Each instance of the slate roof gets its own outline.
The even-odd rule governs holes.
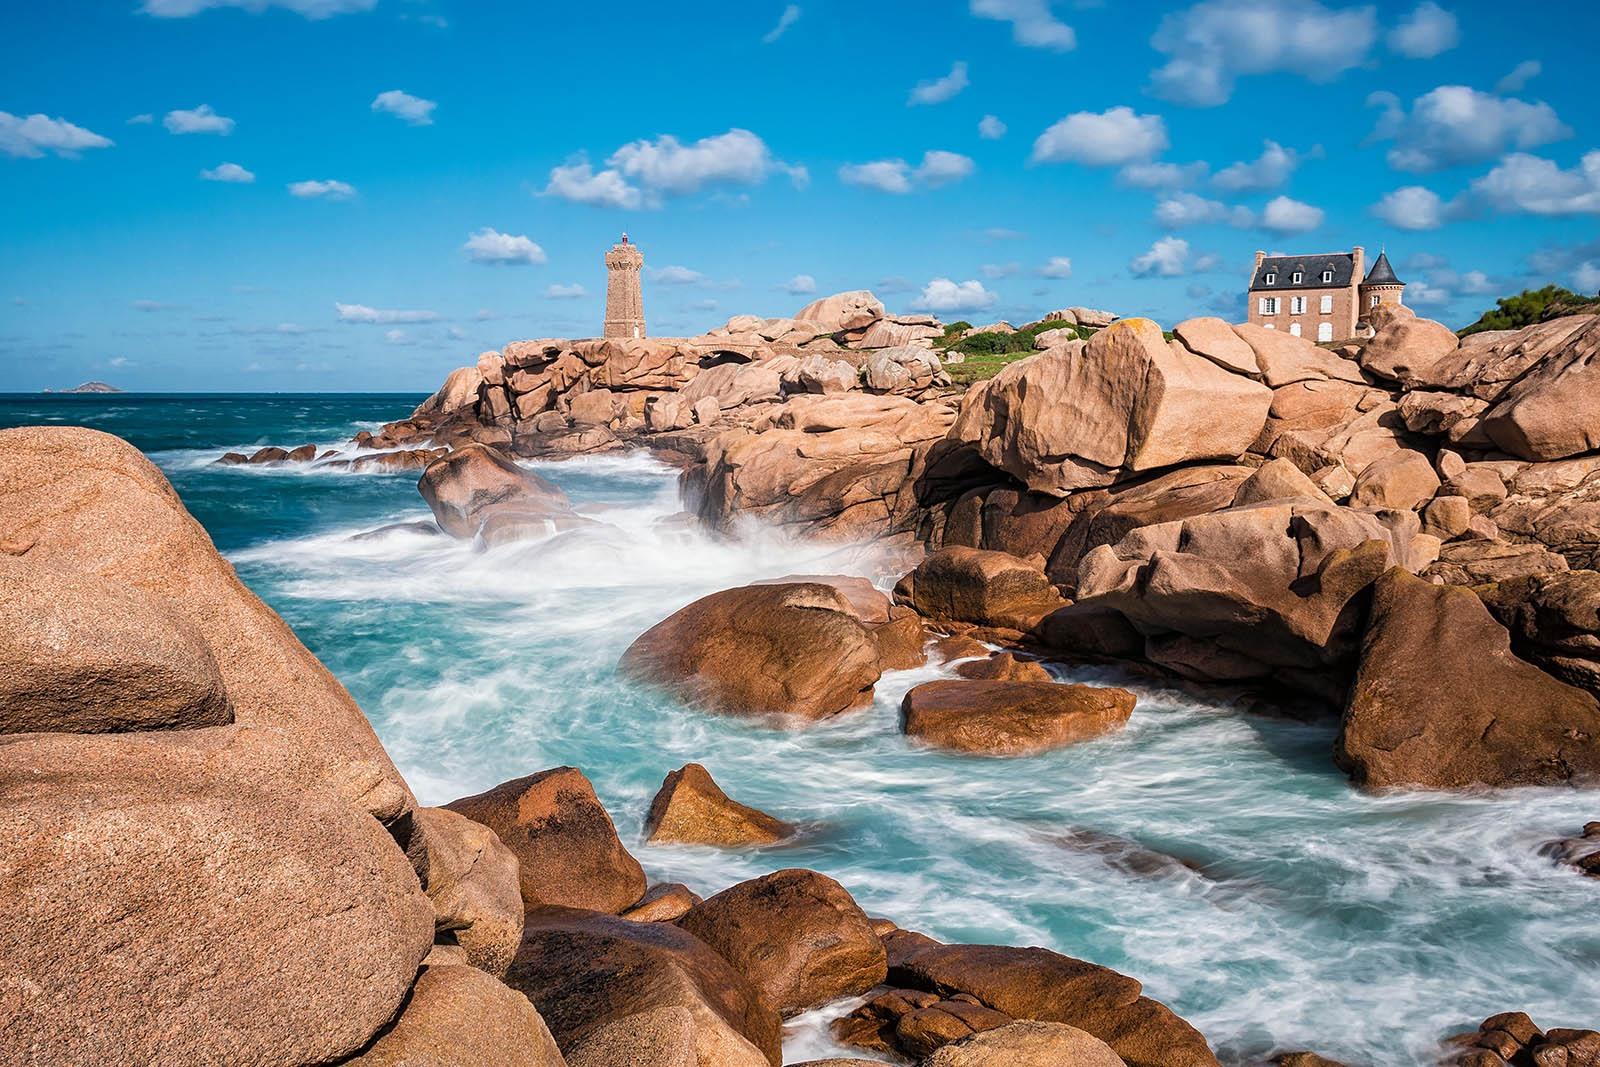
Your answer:
[[[1376,259],[1363,284],[1374,285],[1398,285],[1403,284],[1395,274],[1385,252],[1380,252],[1380,256]]]
[[[1354,273],[1354,257],[1350,252],[1301,256],[1266,257],[1252,279],[1250,291],[1270,291],[1309,289],[1338,288],[1351,286]],[[1321,280],[1323,273],[1330,270],[1334,273],[1332,280],[1326,283]],[[1299,284],[1293,283],[1292,278],[1297,271],[1304,276]],[[1275,274],[1275,281],[1269,285],[1265,280],[1268,274]]]

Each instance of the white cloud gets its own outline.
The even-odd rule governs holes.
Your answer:
[[[1002,138],[1008,130],[1006,124],[996,116],[992,114],[985,114],[978,124],[978,132],[981,139],[996,140]]]
[[[1392,51],[1411,58],[1425,59],[1434,57],[1456,46],[1460,41],[1460,28],[1455,15],[1431,0],[1424,0],[1412,13],[1387,35],[1387,44]]]
[[[775,158],[760,137],[747,130],[736,128],[686,145],[670,135],[632,142],[617,149],[607,160],[607,168],[596,172],[587,161],[581,160],[551,169],[550,182],[542,193],[580,203],[629,209],[660,207],[665,197],[689,195],[713,184],[757,185],[776,172],[786,172],[797,187],[803,187],[810,178],[804,167],[787,164]]]
[[[1118,175],[1119,183],[1137,188],[1156,190],[1169,190],[1182,188],[1203,179],[1209,171],[1209,165],[1201,160],[1187,164],[1179,164],[1167,162],[1139,163],[1130,164],[1122,168]]]
[[[1260,224],[1265,228],[1276,233],[1283,234],[1308,232],[1322,226],[1326,213],[1321,209],[1285,196],[1279,196],[1268,203],[1261,216]]]
[[[1386,158],[1398,170],[1419,173],[1490,159],[1512,148],[1524,150],[1572,136],[1572,132],[1549,105],[1496,96],[1461,85],[1443,85],[1414,100],[1409,114],[1391,93],[1373,93],[1367,104],[1384,108],[1371,139],[1395,141]]]
[[[970,13],[978,17],[1011,22],[1013,29],[1013,39],[1020,45],[1070,52],[1077,45],[1074,29],[1055,17],[1047,0],[970,0]]]
[[[154,116],[150,113],[141,113],[130,117],[126,122],[129,125],[147,125],[154,123]]]
[[[345,200],[355,196],[357,190],[351,185],[339,180],[306,180],[290,183],[287,187],[290,194],[298,198],[309,199],[319,198],[333,200]]]
[[[1521,91],[1534,78],[1542,73],[1542,63],[1537,60],[1527,60],[1520,63],[1497,82],[1493,90],[1498,94],[1508,94]]]
[[[1422,279],[1414,279],[1406,286],[1405,297],[1406,303],[1420,307],[1437,307],[1448,305],[1454,298],[1454,293]]]
[[[783,287],[786,292],[795,295],[814,294],[817,290],[817,283],[812,276],[804,274],[798,274],[785,283]]]
[[[1372,209],[1374,214],[1399,229],[1410,231],[1434,230],[1443,225],[1446,218],[1445,203],[1438,194],[1427,188],[1419,186],[1408,186],[1386,194]]]
[[[993,280],[1015,276],[1021,272],[1021,264],[1014,262],[1000,264],[985,264],[980,267],[980,272],[987,278]]]
[[[1159,115],[1138,115],[1128,106],[1118,106],[1101,113],[1077,112],[1058,121],[1036,138],[1031,158],[1033,162],[1077,162],[1092,166],[1119,166],[1150,161],[1170,146],[1164,121]]]
[[[384,335],[385,341],[390,344],[398,345],[402,345],[411,343],[411,339],[405,330],[396,328],[386,331]]]
[[[963,61],[955,61],[948,75],[919,83],[912,91],[908,99],[908,105],[935,104],[950,100],[968,86],[967,64]]]
[[[437,312],[429,310],[408,310],[378,309],[364,305],[335,302],[335,307],[338,319],[345,322],[368,324],[424,323],[437,321],[440,317]]]
[[[225,162],[214,168],[204,169],[199,174],[201,179],[216,182],[248,184],[256,181],[256,175],[247,169],[235,163]]]
[[[790,3],[785,7],[773,29],[762,37],[762,43],[771,44],[777,41],[800,18],[802,10],[798,5]]]
[[[142,13],[156,17],[179,18],[190,17],[211,9],[234,8],[256,13],[275,7],[284,9],[314,20],[327,18],[341,14],[366,12],[376,8],[378,0],[144,0],[140,9]]]
[[[1072,263],[1070,258],[1063,256],[1054,256],[1038,269],[1038,274],[1043,277],[1055,279],[1062,279],[1069,278],[1072,273]]]
[[[1130,269],[1136,277],[1174,277],[1186,273],[1190,247],[1187,241],[1173,236],[1158,239],[1149,251],[1130,261]]]
[[[952,152],[940,150],[930,150],[924,154],[923,160],[916,172],[917,180],[931,187],[936,187],[957,182],[971,175],[975,169],[974,161],[967,156]]]
[[[957,283],[947,278],[935,278],[926,284],[919,295],[911,304],[912,309],[942,313],[985,310],[993,306],[999,297],[977,280],[969,280]]]
[[[577,162],[553,168],[550,173],[549,182],[542,195],[553,196],[575,203],[634,210],[644,206],[644,196],[641,190],[628,184],[618,171],[611,169],[594,172],[589,162]]]
[[[1236,193],[1264,192],[1278,188],[1288,181],[1303,160],[1302,154],[1293,149],[1286,149],[1275,141],[1266,140],[1261,156],[1250,162],[1237,162],[1219,171],[1213,178],[1213,183],[1217,188]]]
[[[401,90],[390,90],[379,93],[370,105],[373,111],[391,114],[413,125],[432,125],[432,113],[437,106],[436,102],[411,95]]]
[[[665,285],[693,285],[704,281],[704,277],[701,273],[680,265],[670,265],[665,267],[649,271],[652,281]]]
[[[1156,221],[1165,228],[1172,229],[1196,225],[1216,224],[1247,228],[1255,223],[1254,213],[1242,206],[1232,206],[1188,192],[1179,192],[1161,201],[1155,211]]]
[[[893,194],[909,194],[917,185],[933,188],[957,182],[971,175],[975,169],[975,163],[967,156],[942,150],[931,150],[925,153],[920,164],[914,168],[902,158],[841,165],[838,172],[841,182]]]
[[[163,121],[165,128],[172,134],[216,134],[225,136],[231,134],[235,124],[235,120],[218,114],[209,104],[203,104],[193,109],[169,111]]]
[[[1468,195],[1476,203],[1502,213],[1517,213],[1546,216],[1600,215],[1600,149],[1586,154],[1577,166],[1567,171],[1551,160],[1522,153],[1508,155],[1486,175],[1472,182]]]
[[[500,232],[490,227],[484,227],[471,234],[462,247],[472,261],[489,264],[541,264],[547,261],[547,255],[540,246],[524,235],[512,235]]]
[[[586,297],[588,293],[583,285],[574,283],[575,284],[552,284],[547,287],[544,294],[547,299],[578,299]]]
[[[1594,292],[1600,292],[1600,260],[1591,260],[1580,264],[1573,275],[1573,280],[1580,294],[1585,295]]]
[[[1303,74],[1314,81],[1326,82],[1364,61],[1377,37],[1376,11],[1370,6],[1340,10],[1327,8],[1314,0],[1204,0],[1190,8],[1164,16],[1151,41],[1153,47],[1171,58],[1152,75],[1152,89],[1161,97],[1189,106],[1218,106],[1229,100],[1238,77],[1274,73]]]
[[[0,110],[0,152],[15,158],[41,158],[47,150],[63,157],[75,158],[83,149],[112,147],[112,141],[63,119],[53,119],[41,114],[33,114],[24,119]]]

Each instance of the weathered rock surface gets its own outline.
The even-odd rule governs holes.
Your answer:
[[[1440,481],[1427,455],[1407,449],[1400,449],[1368,465],[1357,476],[1349,501],[1352,507],[1414,509],[1431,499],[1440,488]]]
[[[1479,428],[1498,448],[1522,459],[1544,462],[1600,450],[1600,316],[1590,316],[1587,325],[1566,338],[1560,349],[1510,385],[1483,415]]]
[[[1124,1067],[1125,1061],[1104,1042],[1080,1029],[1059,1023],[1016,1022],[994,1029],[981,1032],[941,1048],[925,1059],[919,1067],[991,1067],[998,1064],[1016,1067]]]
[[[932,552],[896,586],[896,598],[925,616],[939,620],[1029,630],[1044,616],[1066,603],[1042,569],[1007,553],[956,546]]]
[[[614,914],[635,903],[643,893],[647,883],[641,867],[620,842],[611,819],[582,773],[572,767],[560,767],[512,780],[483,793],[453,801],[444,807],[491,829],[518,860],[522,900],[529,909],[549,905],[595,910]]]
[[[1520,1064],[1532,1064],[1536,1067],[1587,1067],[1600,1062],[1600,1031],[1588,1029],[1554,1028],[1544,1031],[1524,1012],[1507,1012],[1492,1016],[1482,1022],[1477,1031],[1453,1036],[1444,1043],[1448,1053],[1439,1061],[1452,1067],[1507,1067]]]
[[[680,883],[662,883],[652,887],[633,905],[621,913],[621,917],[637,922],[656,922],[675,921],[704,899]]]
[[[881,673],[878,641],[858,619],[848,599],[832,587],[814,582],[783,585],[758,585],[725,590],[697,600],[641,635],[625,652],[618,666],[624,673],[663,686],[683,700],[719,712],[744,715],[785,715],[814,720],[859,707],[871,700],[873,687]]]
[[[1357,783],[1372,788],[1405,787],[1447,789],[1583,782],[1600,772],[1600,707],[1591,695],[1561,682],[1512,655],[1509,635],[1471,590],[1430,584],[1400,571],[1390,571],[1377,582],[1357,676],[1348,701],[1335,758]]]
[[[1449,357],[1460,345],[1459,339],[1449,327],[1432,320],[1402,316],[1395,319],[1378,330],[1362,349],[1359,362],[1363,368],[1378,376],[1407,384],[1428,379],[1430,371],[1441,361]]]
[[[686,1008],[670,1006],[647,1010],[620,1017],[600,1027],[568,1049],[567,1067],[699,1067],[702,1062],[696,1049],[694,1017]],[[755,1067],[766,1064],[767,1060],[752,1048],[750,1054]]]
[[[422,970],[403,1009],[393,1023],[367,1050],[345,1063],[353,1067],[569,1067],[537,1011],[526,997],[474,967],[454,965],[429,965]]]
[[[505,981],[534,1002],[563,1051],[575,1050],[609,1024],[654,1009],[681,1008],[690,1014],[699,1065],[758,1067],[763,1060],[774,1067],[781,1063],[780,1017],[755,988],[712,948],[687,931],[667,923],[640,923],[592,912],[561,908],[542,908],[529,911],[522,945]]]
[[[785,839],[795,833],[792,825],[729,798],[700,763],[691,763],[668,774],[651,804],[645,823],[646,840],[653,843],[683,843],[732,847],[769,845]]]
[[[489,519],[508,516],[556,528],[577,521],[565,493],[543,478],[516,465],[501,451],[481,444],[468,444],[427,466],[417,487],[443,530],[456,538],[474,538]]]
[[[460,946],[470,964],[498,977],[503,976],[521,939],[524,910],[517,857],[503,844],[493,830],[446,808],[414,808],[407,851],[435,910],[435,940]]]
[[[692,908],[677,924],[716,950],[781,1013],[789,1016],[841,997],[859,995],[884,980],[887,966],[885,951],[867,916],[838,882],[815,871],[788,869],[737,884]]]
[[[1600,573],[1592,571],[1567,571],[1514,578],[1475,588],[1497,620],[1510,631],[1513,651],[1520,657],[1534,663],[1561,680],[1600,696]]]
[[[860,290],[844,292],[821,298],[805,306],[795,315],[795,319],[817,324],[824,332],[835,332],[852,330],[864,330],[884,317],[884,307],[870,291]]]
[[[909,691],[902,702],[902,729],[907,735],[936,746],[962,752],[1012,756],[1029,755],[1098,736],[1121,727],[1131,715],[1136,698],[1126,690],[1035,681],[967,680],[943,680],[920,684]]]

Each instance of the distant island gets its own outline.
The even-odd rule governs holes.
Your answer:
[[[70,389],[60,390],[45,389],[44,393],[91,394],[106,394],[123,392],[123,390],[106,383],[98,381],[88,381]]]

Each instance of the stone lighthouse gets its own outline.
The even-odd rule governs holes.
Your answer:
[[[637,246],[630,243],[628,235],[623,233],[621,240],[606,253],[604,258],[608,273],[607,297],[603,334],[604,338],[642,338],[646,336],[645,320],[643,314],[640,278],[643,256]]]

